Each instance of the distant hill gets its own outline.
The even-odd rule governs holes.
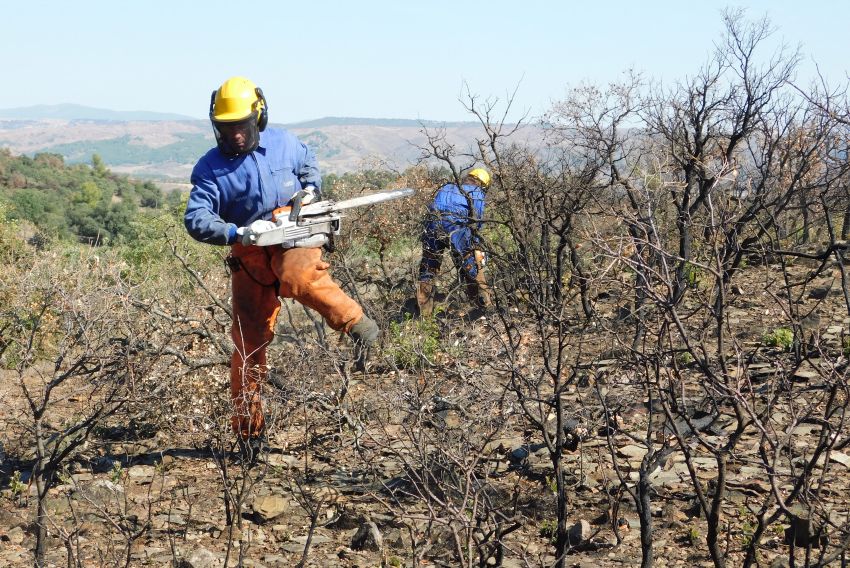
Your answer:
[[[37,114],[16,113],[19,109],[0,110],[0,148],[6,148],[14,154],[31,156],[37,153],[53,153],[62,155],[67,163],[90,162],[93,154],[98,154],[110,170],[135,176],[174,182],[186,182],[196,159],[215,144],[209,121],[180,116],[169,119],[158,113],[139,113],[159,118],[141,119],[117,119],[127,113],[94,109],[87,118],[77,105],[57,105],[52,107],[30,107],[30,109],[68,113],[74,118],[61,118],[55,115],[41,118],[21,118]],[[338,174],[366,169],[405,169],[421,160],[427,140],[425,133],[440,131],[447,143],[455,145],[459,153],[475,151],[476,140],[483,136],[482,126],[476,122],[452,122],[342,117],[326,117],[321,119],[283,125],[304,140],[316,153],[323,172]],[[540,136],[534,127],[525,127],[513,138],[520,143]]]
[[[443,122],[432,120],[397,119],[375,118],[333,117],[325,117],[318,119],[286,124],[286,128],[314,128],[330,126],[368,126],[391,127],[446,127],[473,126],[479,124],[473,121],[457,122]]]
[[[197,120],[197,118],[178,114],[150,112],[146,111],[117,111],[72,104],[60,104],[56,105],[39,105],[6,109],[0,109],[0,120],[96,120],[113,121],[162,121]]]

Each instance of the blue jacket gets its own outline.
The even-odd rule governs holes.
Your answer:
[[[261,133],[258,148],[249,154],[232,157],[224,156],[217,147],[212,148],[197,162],[191,175],[192,188],[183,221],[189,234],[198,241],[219,245],[232,244],[236,238],[236,229],[259,219],[271,220],[274,209],[287,205],[294,194],[307,185],[314,185],[317,189],[321,189],[321,177],[314,153],[293,134],[284,129],[270,128]]]
[[[473,184],[462,185],[460,190],[456,184],[445,184],[438,191],[429,208],[429,213],[425,220],[422,238],[424,247],[436,252],[442,249],[442,243],[447,238],[453,248],[463,255],[474,249],[479,242],[478,232],[482,226],[485,201],[485,194],[482,188]]]
[[[462,185],[460,190],[456,184],[445,184],[438,191],[433,201],[429,207],[430,219],[436,223],[442,231],[448,234],[461,228],[472,227],[481,230],[485,203],[485,195],[483,189],[473,184]],[[472,210],[470,210],[470,198],[472,202]]]

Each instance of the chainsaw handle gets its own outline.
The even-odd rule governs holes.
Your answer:
[[[300,212],[302,204],[301,202],[303,197],[300,191],[293,196],[291,200],[291,209],[289,215],[289,222],[297,222]]]

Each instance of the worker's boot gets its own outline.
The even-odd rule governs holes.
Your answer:
[[[492,306],[492,302],[489,287],[484,279],[483,274],[479,271],[474,281],[467,281],[466,286],[466,294],[468,299],[472,304],[474,308],[474,312],[470,312],[470,315],[481,316],[487,315],[490,311]]]
[[[484,277],[483,271],[479,270],[476,276],[476,282],[478,286],[478,305],[486,311],[489,311],[492,307],[492,301],[490,288],[487,283]]]
[[[432,282],[428,281],[419,281],[416,294],[420,317],[428,317],[433,314],[434,306],[434,287]]]
[[[237,437],[238,455],[238,459],[241,464],[249,469],[260,463],[265,459],[269,449],[268,441],[264,433],[261,435],[249,438]]]
[[[380,330],[376,322],[364,314],[350,329],[348,333],[354,342],[354,366],[356,370],[365,370],[366,364],[369,354],[370,347],[377,342],[380,335]]]

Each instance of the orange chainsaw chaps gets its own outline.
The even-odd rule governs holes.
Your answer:
[[[330,265],[322,260],[322,248],[283,248],[279,246],[257,247],[237,244],[232,247],[231,256],[239,259],[239,269],[232,272],[232,325],[231,334],[235,348],[231,361],[231,396],[234,407],[234,414],[231,421],[234,431],[245,438],[259,436],[265,427],[260,391],[268,376],[266,349],[273,339],[276,320],[281,306],[278,296],[293,299],[319,313],[333,330],[347,332],[363,315],[363,309],[333,281],[328,270]]]

